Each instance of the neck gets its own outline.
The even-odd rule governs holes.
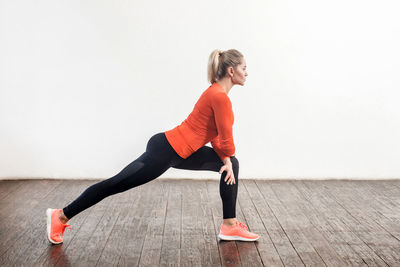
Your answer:
[[[222,87],[226,93],[227,95],[231,89],[232,88],[234,84],[233,84],[231,79],[227,77],[225,77],[217,81],[218,84],[222,86]]]

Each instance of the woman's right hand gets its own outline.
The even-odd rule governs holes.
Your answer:
[[[223,162],[224,162],[224,164],[221,168],[219,172],[220,174],[224,172],[225,170],[227,173],[227,174],[224,179],[225,183],[226,181],[228,185],[231,184],[236,184],[235,179],[232,167],[232,162],[231,164],[230,158],[225,158]]]

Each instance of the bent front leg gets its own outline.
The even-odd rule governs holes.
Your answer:
[[[218,172],[224,164],[212,147],[204,146],[198,150],[190,156],[181,162],[177,165],[172,167],[177,169],[196,170],[206,170]],[[224,181],[227,174],[226,170],[221,174],[220,183],[220,195],[222,200],[223,212],[223,217],[224,219],[236,217],[236,204],[238,188],[239,176],[239,163],[236,156],[230,157],[232,163],[232,167],[235,178],[235,184],[229,185]]]

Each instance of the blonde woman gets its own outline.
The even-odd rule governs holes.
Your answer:
[[[181,124],[170,130],[153,135],[149,140],[145,152],[138,158],[127,166],[114,176],[90,186],[74,201],[62,209],[47,209],[47,233],[49,241],[54,244],[62,243],[65,229],[69,220],[79,213],[111,195],[119,193],[151,181],[158,177],[170,168],[193,170],[207,170],[221,173],[220,186],[220,195],[222,200],[223,216],[223,221],[220,227],[219,239],[228,240],[254,241],[258,239],[259,235],[249,232],[246,225],[236,220],[236,203],[238,188],[238,181],[239,163],[235,155],[235,149],[232,131],[234,120],[231,101],[227,95],[234,85],[244,85],[247,76],[246,63],[242,53],[234,49],[225,51],[214,50],[209,57],[208,70],[208,78],[211,85],[201,95],[190,114]],[[212,148],[204,145],[211,141]]]

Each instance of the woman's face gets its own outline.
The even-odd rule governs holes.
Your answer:
[[[242,58],[241,63],[233,69],[233,73],[232,80],[234,84],[238,84],[243,86],[246,80],[247,74],[248,76],[246,69],[246,62],[244,58]]]

